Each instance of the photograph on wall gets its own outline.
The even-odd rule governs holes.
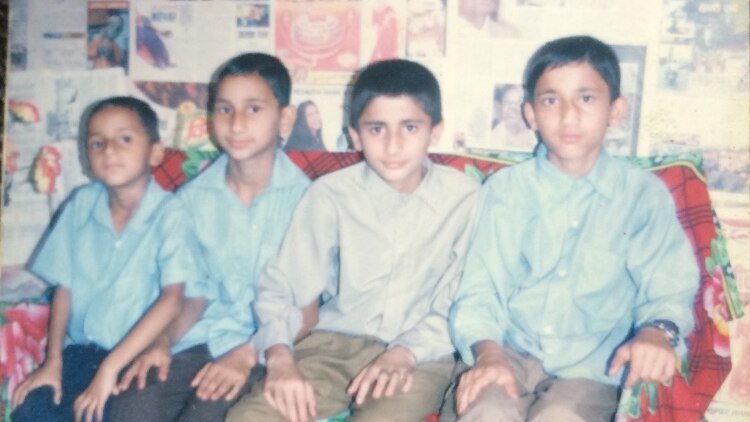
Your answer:
[[[440,57],[445,55],[446,37],[446,4],[441,0],[409,0],[407,4],[406,43],[406,56],[414,59],[423,58]]]
[[[276,32],[275,38],[276,54],[289,69],[295,83],[316,84],[345,84],[360,64],[360,23],[361,3],[344,0],[322,0],[302,3],[290,0],[279,0],[274,3]]]
[[[403,56],[405,49],[405,29],[406,5],[405,1],[383,0],[369,0],[363,2],[361,29],[361,49],[362,55],[360,63],[364,64]]]
[[[118,67],[128,70],[129,26],[128,1],[89,1],[87,39],[87,69]]]

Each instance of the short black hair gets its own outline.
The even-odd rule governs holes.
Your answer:
[[[620,97],[620,69],[618,57],[611,47],[605,43],[590,36],[579,35],[561,38],[545,43],[531,56],[525,68],[523,78],[525,97],[526,102],[533,101],[537,82],[546,70],[560,67],[568,64],[583,62],[589,63],[608,85],[611,102]]]
[[[288,71],[281,61],[274,56],[263,53],[257,53],[253,52],[238,55],[230,59],[219,67],[215,72],[211,79],[209,86],[208,110],[213,110],[213,108],[218,87],[225,78],[232,76],[243,76],[255,74],[259,75],[266,83],[272,91],[280,107],[284,107],[290,104],[291,86],[291,79]]]
[[[439,83],[431,71],[422,65],[414,62],[402,59],[393,59],[373,63],[363,69],[357,77],[351,92],[349,125],[358,131],[358,121],[368,103],[376,97],[385,96],[393,97],[402,95],[406,95],[414,99],[430,118],[433,127],[442,121],[441,97]]]
[[[126,109],[135,112],[149,138],[152,144],[160,141],[159,126],[158,118],[156,112],[146,102],[134,97],[128,96],[113,96],[98,101],[92,104],[85,112],[82,126],[83,132],[82,142],[85,144],[89,135],[88,130],[91,119],[98,113],[108,108],[117,107]]]

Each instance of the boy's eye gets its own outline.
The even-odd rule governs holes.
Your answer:
[[[123,135],[119,137],[118,140],[121,144],[128,144],[132,141],[132,137],[129,135]]]
[[[214,113],[217,114],[228,114],[231,112],[231,108],[225,105],[217,105],[214,109]]]
[[[248,114],[255,114],[261,111],[261,107],[257,105],[251,105],[253,106],[249,106],[247,110],[248,112]]]
[[[581,100],[585,103],[590,103],[594,101],[594,96],[592,95],[583,95],[581,98]]]
[[[369,128],[369,132],[374,135],[378,135],[378,134],[382,133],[383,129],[382,126],[372,126]]]
[[[418,129],[418,125],[411,123],[407,123],[404,127],[407,133],[413,133],[417,131]]]
[[[88,141],[88,148],[92,150],[97,150],[103,148],[104,144],[103,140],[97,139],[93,139]]]
[[[557,101],[556,98],[552,97],[543,97],[541,100],[542,104],[547,105],[552,105],[556,104]]]

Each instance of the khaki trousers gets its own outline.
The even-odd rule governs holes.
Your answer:
[[[508,396],[502,387],[495,385],[487,386],[459,419],[455,412],[455,388],[460,380],[460,374],[470,369],[462,360],[456,365],[455,378],[447,394],[440,418],[441,422],[459,421],[464,422],[506,421],[557,422],[595,422],[612,420],[618,404],[618,387],[586,379],[561,379],[548,374],[544,371],[541,361],[529,355],[519,353],[505,347],[505,352],[516,379],[519,396],[516,400]]]
[[[317,418],[325,418],[338,414],[347,409],[351,409],[352,413],[350,421],[422,421],[427,415],[438,412],[445,392],[449,385],[455,362],[453,356],[447,356],[436,361],[418,365],[413,375],[415,380],[409,393],[398,393],[392,397],[376,399],[369,398],[361,407],[354,405],[352,396],[345,392],[353,378],[368,364],[386,350],[386,344],[378,339],[362,336],[352,336],[331,332],[315,331],[296,345],[294,356],[300,371],[314,388],[317,406]],[[230,422],[249,421],[283,421],[282,416],[267,404],[263,396],[263,385],[242,398],[230,410],[226,420]]]

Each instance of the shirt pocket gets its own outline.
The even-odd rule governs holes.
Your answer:
[[[581,248],[580,267],[575,281],[572,299],[575,311],[578,315],[579,319],[586,320],[586,330],[593,331],[608,331],[632,309],[632,300],[634,293],[634,288],[626,269],[626,258],[624,253],[605,249],[597,245],[586,244]]]

